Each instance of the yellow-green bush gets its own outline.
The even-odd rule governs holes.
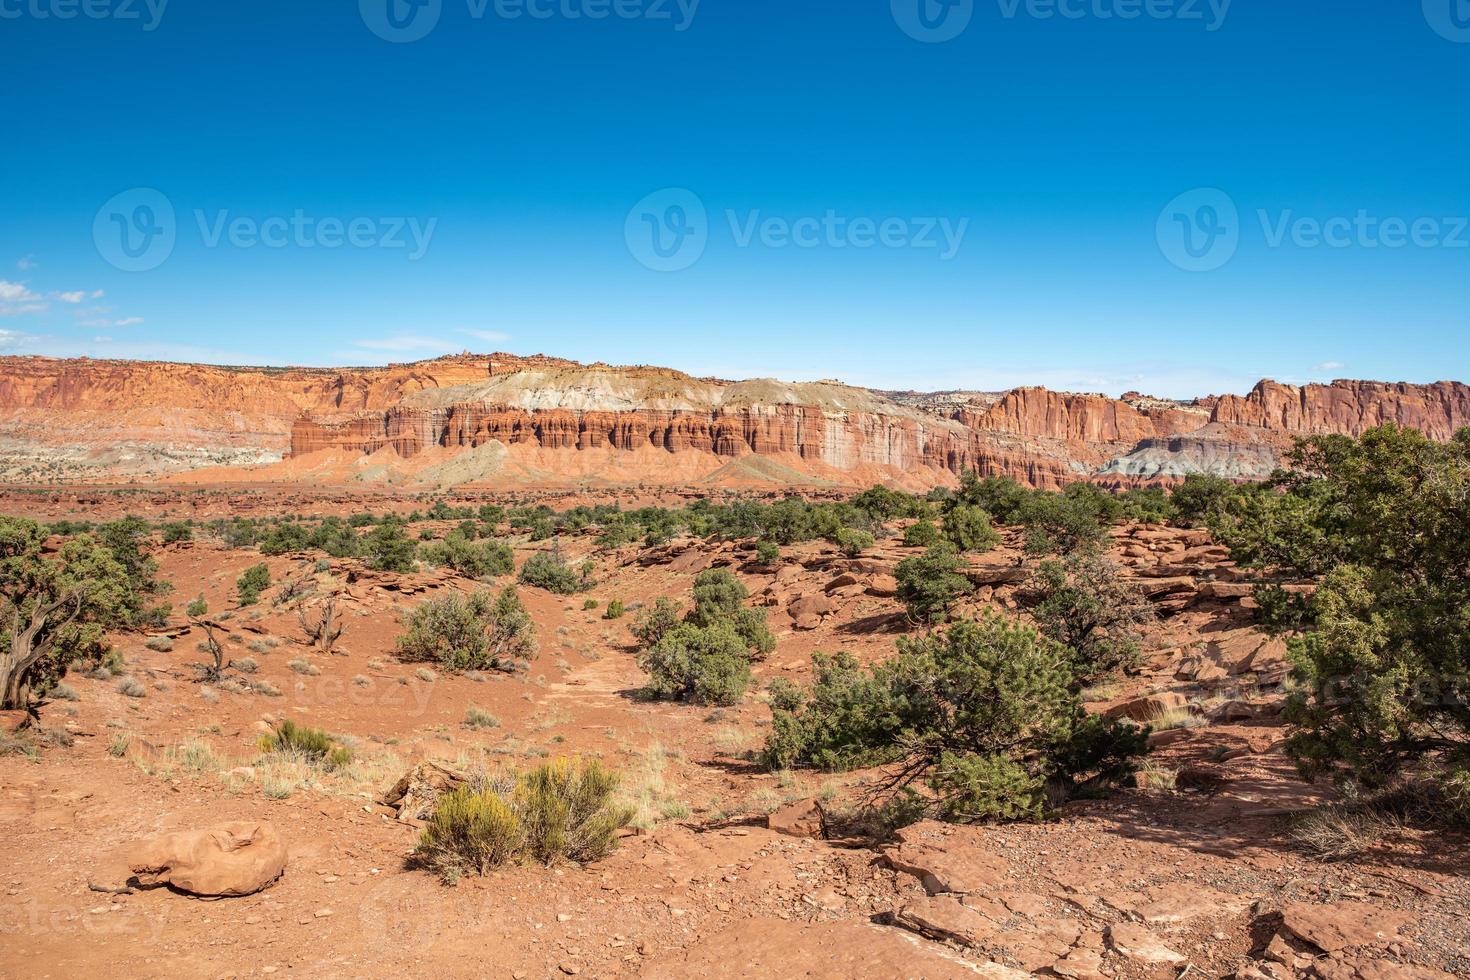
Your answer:
[[[532,860],[550,864],[565,860],[583,863],[599,859],[614,850],[618,831],[632,820],[632,810],[613,799],[620,778],[596,761],[556,758],[527,772],[482,780],[479,785],[463,786],[441,798],[414,851],[414,861],[450,880],[466,873],[486,874],[492,869],[514,861]]]

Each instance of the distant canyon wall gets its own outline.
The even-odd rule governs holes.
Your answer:
[[[1269,473],[1297,434],[1354,434],[1391,420],[1444,440],[1470,421],[1470,387],[1453,381],[1420,386],[1355,380],[1297,387],[1263,380],[1249,393],[1178,402],[1130,395],[1120,399],[1027,387],[993,394],[965,393],[903,404],[875,392],[826,382],[804,385],[698,379],[664,368],[584,366],[562,359],[498,354],[459,356],[379,368],[237,368],[146,362],[0,357],[0,437],[7,480],[33,447],[62,447],[73,457],[92,456],[99,477],[111,467],[142,474],[330,453],[364,457],[388,448],[400,460],[493,444],[554,451],[542,461],[567,453],[653,450],[723,459],[765,455],[824,474],[888,472],[917,484],[944,481],[968,469],[1048,488],[1086,479],[1119,486],[1170,480],[1201,470],[1244,480]],[[269,466],[246,475],[273,479]]]

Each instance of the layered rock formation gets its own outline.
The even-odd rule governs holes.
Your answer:
[[[1293,436],[1318,433],[1356,434],[1388,420],[1415,427],[1442,440],[1470,421],[1470,388],[1455,382],[1420,385],[1354,381],[1296,387],[1263,380],[1251,393],[1176,402],[1129,393],[1120,399],[1027,387],[1005,392],[881,393],[831,382],[719,381],[654,367],[584,366],[560,358],[462,355],[381,369],[239,368],[145,362],[0,358],[0,471],[13,482],[148,475],[199,469],[199,479],[363,479],[367,473],[408,480],[472,450],[493,449],[495,467],[516,466],[519,482],[684,482],[727,477],[736,462],[740,479],[852,483],[886,479],[917,487],[951,481],[966,468],[1049,488],[1080,480],[1131,486],[1206,471],[1241,480],[1262,476],[1278,465]],[[483,467],[453,468],[461,481],[497,478]]]

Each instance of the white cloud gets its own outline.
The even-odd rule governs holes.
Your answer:
[[[77,325],[91,328],[124,327],[137,325],[145,322],[143,317],[134,316],[115,320],[104,317],[79,320]]]
[[[1340,370],[1347,366],[1343,363],[1338,361],[1328,360],[1317,365],[1314,369],[1317,372],[1331,372]]]
[[[494,343],[504,342],[510,340],[510,335],[500,331],[486,330],[470,328],[459,328],[458,332],[482,341]]]
[[[11,316],[44,312],[48,305],[42,296],[33,292],[24,283],[0,279],[0,316]]]
[[[27,255],[16,262],[16,267],[22,271],[27,271],[36,267],[38,263],[35,262],[33,255]]]
[[[32,339],[31,335],[15,331],[0,329],[0,350],[13,350],[22,347]]]
[[[88,294],[84,291],[71,291],[69,292],[55,292],[51,293],[51,297],[61,302],[71,304],[78,304],[82,302],[86,299]]]

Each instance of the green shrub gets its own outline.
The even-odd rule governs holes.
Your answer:
[[[857,557],[874,545],[875,539],[873,535],[866,531],[843,527],[838,530],[834,537],[834,542],[842,553],[848,557]]]
[[[742,699],[750,680],[750,663],[747,643],[729,623],[722,622],[704,628],[685,622],[671,629],[640,656],[639,666],[650,675],[644,692],[651,697],[684,700],[705,705],[734,705]]]
[[[1236,491],[1235,485],[1222,477],[1200,474],[1190,474],[1171,492],[1170,501],[1179,521],[1186,524],[1197,525],[1206,524],[1223,512],[1229,499]]]
[[[668,597],[659,597],[652,606],[643,608],[635,618],[630,630],[641,648],[649,648],[655,645],[669,632],[679,625],[681,619],[679,603]]]
[[[595,583],[568,566],[557,551],[535,553],[524,562],[519,575],[519,581],[524,584],[544,589],[555,594],[569,595],[591,588]]]
[[[413,854],[416,864],[433,870],[449,882],[466,873],[483,875],[513,860],[522,852],[523,834],[518,817],[509,801],[491,790],[477,792],[467,786],[462,786],[440,798],[421,835]]]
[[[778,545],[769,541],[759,541],[756,547],[756,560],[761,564],[768,566],[778,561],[780,557],[780,549]]]
[[[954,546],[945,541],[931,547],[922,555],[906,559],[898,564],[895,575],[898,585],[897,597],[905,606],[909,619],[914,622],[930,624],[945,621],[951,606],[961,597],[975,591],[969,579],[957,573],[962,564]]]
[[[396,640],[395,654],[405,661],[430,661],[453,671],[493,669],[508,672],[523,671],[535,654],[534,626],[513,586],[507,586],[497,597],[484,589],[467,596],[454,592],[423,602],[411,612],[406,623],[407,632]]]
[[[902,539],[905,546],[912,547],[929,547],[941,540],[940,532],[933,523],[927,520],[921,520],[906,528]]]
[[[1099,547],[1105,537],[1102,508],[1108,498],[1086,484],[1072,484],[1063,494],[1041,492],[1032,494],[1019,509],[1020,522],[1026,527],[1026,551],[1032,555],[1063,554]],[[1074,492],[1073,487],[1088,487],[1088,492]]]
[[[193,539],[193,531],[189,524],[181,522],[170,522],[162,525],[161,534],[163,543],[168,544],[189,541]]]
[[[896,789],[928,788],[928,810],[941,818],[966,822],[1030,819],[1040,816],[1046,799],[1113,786],[1132,772],[1131,759],[1144,751],[1146,731],[1089,716],[1081,708],[1067,650],[1027,627],[989,616],[977,622],[961,621],[938,633],[899,641],[895,659],[864,669],[849,655],[815,656],[815,684],[796,708],[776,707],[762,758],[774,770],[801,764],[834,770],[881,764],[895,765]]]
[[[594,760],[579,761],[559,757],[518,776],[510,775],[485,780],[483,786],[463,786],[442,797],[427,823],[414,852],[414,861],[450,880],[467,873],[483,875],[512,861],[533,860],[549,865],[563,861],[586,863],[600,859],[615,849],[618,832],[632,820],[632,810],[614,801],[619,779]]]
[[[251,567],[237,579],[236,585],[239,605],[244,606],[254,605],[259,599],[261,592],[270,585],[271,580],[268,566],[262,563]]]
[[[400,573],[406,573],[414,570],[418,546],[407,534],[404,524],[396,520],[386,520],[373,528],[363,540],[363,552],[370,566],[376,570]]]
[[[511,548],[504,543],[492,541],[474,541],[457,530],[441,541],[423,546],[419,553],[426,562],[435,565],[448,567],[465,576],[478,579],[492,578],[510,574],[514,569],[514,560]]]
[[[1449,443],[1437,443],[1415,430],[1389,425],[1366,431],[1359,440],[1328,435],[1300,441],[1287,458],[1291,468],[1261,486],[1234,490],[1209,520],[1211,530],[1241,565],[1262,571],[1273,580],[1322,577],[1302,624],[1309,631],[1288,641],[1296,686],[1283,716],[1296,727],[1286,746],[1307,778],[1329,777],[1368,792],[1414,778],[1430,778],[1447,800],[1457,798],[1451,788],[1470,784],[1470,619],[1470,534],[1470,430],[1460,430]]]
[[[622,600],[618,599],[614,599],[609,601],[603,618],[609,620],[621,618],[625,613],[625,606]]]
[[[750,656],[759,659],[769,655],[775,649],[775,640],[767,625],[764,611],[744,606],[749,591],[732,573],[723,569],[709,569],[697,576],[693,586],[693,606],[685,617],[685,623],[702,628],[726,624],[746,643]]]
[[[322,730],[298,725],[290,719],[284,719],[271,732],[260,739],[260,749],[267,753],[281,753],[298,755],[330,771],[344,768],[352,762],[351,750],[336,743],[334,738]]]
[[[989,514],[981,508],[967,505],[959,505],[948,511],[943,518],[942,536],[962,552],[984,552],[996,547],[1001,541],[1000,535],[995,531]]]
[[[619,778],[595,760],[577,761],[561,758],[541,765],[520,777],[514,799],[515,807],[524,830],[525,852],[528,857],[549,865],[562,859],[584,864],[604,857],[615,848],[617,832],[629,822],[633,812],[614,800]]]
[[[1143,630],[1154,621],[1153,609],[1139,588],[1121,580],[1117,564],[1095,553],[1079,553],[1062,560],[1043,561],[1024,589],[1027,598],[1035,604],[1031,611],[1042,633],[1073,653],[1072,670],[1079,684],[1091,685],[1118,671],[1135,671],[1142,661],[1141,643]]]

